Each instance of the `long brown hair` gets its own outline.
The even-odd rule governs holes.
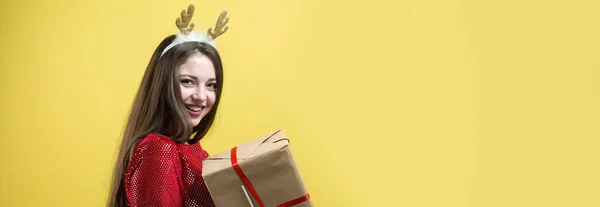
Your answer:
[[[148,134],[155,133],[170,137],[174,142],[194,144],[202,139],[210,129],[214,121],[222,91],[223,83],[223,72],[220,56],[216,49],[210,45],[198,42],[188,42],[180,44],[172,48],[161,56],[162,51],[175,39],[174,34],[164,39],[155,50],[147,67],[131,109],[128,118],[123,134],[119,152],[113,174],[113,178],[107,205],[111,207],[119,207],[128,205],[125,188],[125,175],[132,152],[140,141]],[[217,82],[216,99],[211,111],[205,116],[197,126],[192,126],[190,119],[181,97],[178,78],[178,68],[192,55],[199,52],[208,57],[213,62]],[[194,138],[190,137],[195,133]]]

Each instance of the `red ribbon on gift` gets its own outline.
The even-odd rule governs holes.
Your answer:
[[[278,207],[287,207],[295,205],[301,203],[310,199],[309,194],[307,194],[303,196],[289,201],[285,203],[278,205]]]
[[[249,191],[252,196],[256,200],[260,207],[264,207],[264,205],[262,201],[259,197],[255,189],[252,185],[250,181],[244,173],[238,164],[237,159],[237,147],[235,147],[231,149],[231,163],[233,168],[242,182]],[[277,206],[278,207],[286,207],[294,205],[301,203],[310,199],[309,193],[305,195],[300,197],[286,202]]]

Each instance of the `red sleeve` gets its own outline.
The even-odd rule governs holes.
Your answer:
[[[126,173],[125,184],[127,198],[131,206],[182,206],[181,194],[180,193],[181,162],[179,157],[178,148],[176,144],[167,138],[154,136],[150,135],[142,140],[137,146],[133,155]]]

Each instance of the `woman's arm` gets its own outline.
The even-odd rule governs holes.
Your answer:
[[[180,189],[181,177],[181,165],[179,155],[176,144],[167,138],[154,136],[150,135],[142,140],[136,149],[129,166],[126,175],[125,185],[128,200],[131,206],[182,206]]]

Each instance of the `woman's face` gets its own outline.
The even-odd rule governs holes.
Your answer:
[[[211,60],[200,52],[198,52],[188,58],[184,64],[179,67],[178,74],[182,98],[188,113],[190,115],[193,126],[197,126],[200,122],[210,111],[215,103],[217,86],[214,66]]]

